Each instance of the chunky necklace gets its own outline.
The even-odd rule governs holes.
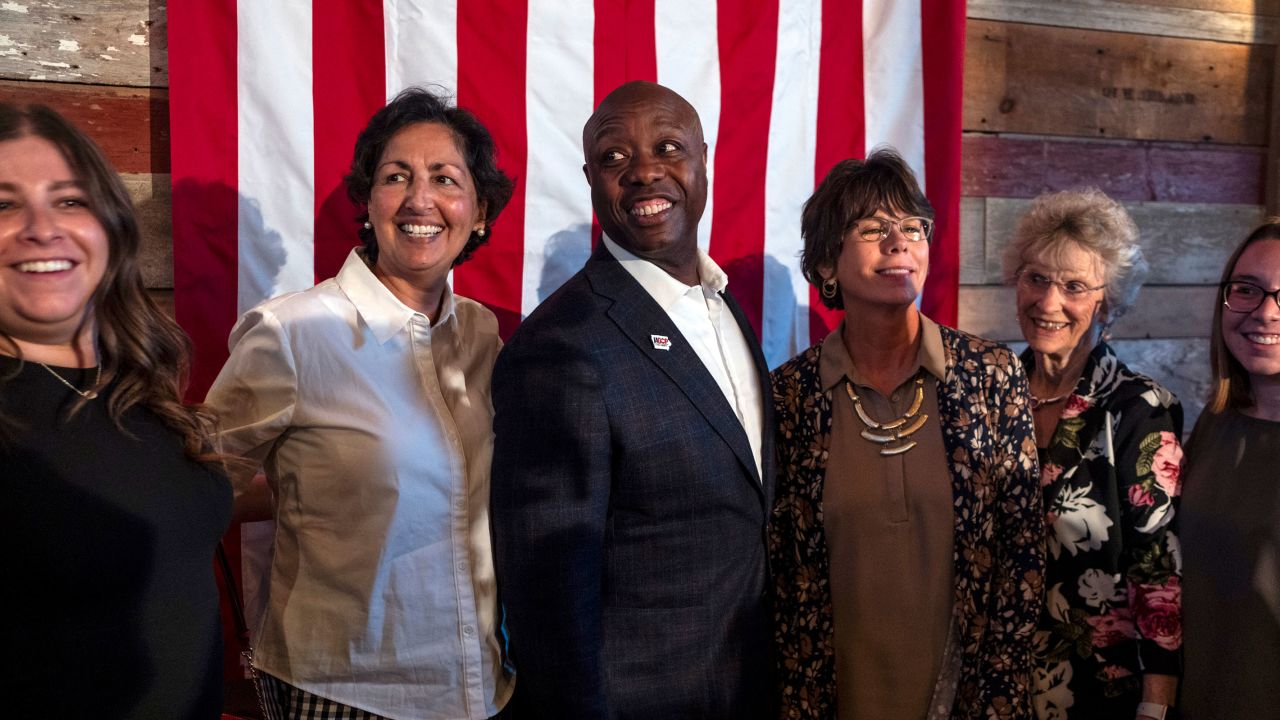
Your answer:
[[[879,450],[880,456],[893,456],[905,453],[917,445],[917,441],[906,439],[923,427],[928,418],[928,414],[919,414],[924,398],[924,376],[918,372],[914,382],[914,398],[906,413],[894,420],[882,423],[872,419],[863,407],[851,381],[846,380],[845,389],[853,403],[855,413],[866,427],[860,433],[864,439],[882,446]]]
[[[101,377],[101,364],[97,365],[95,379],[89,390],[81,390],[72,384],[44,363],[36,361],[38,364],[65,386],[73,391],[86,400],[90,400],[95,399],[98,395],[95,389],[100,381]]]

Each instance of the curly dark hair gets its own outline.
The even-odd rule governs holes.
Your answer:
[[[411,87],[402,91],[385,106],[376,112],[357,138],[349,174],[344,178],[349,199],[364,210],[357,219],[361,225],[359,235],[369,262],[377,261],[378,251],[374,230],[363,226],[368,219],[367,206],[371,195],[376,167],[386,146],[395,134],[406,126],[418,123],[438,123],[451,129],[475,183],[479,205],[485,209],[486,226],[491,226],[512,195],[515,182],[496,165],[496,145],[487,128],[468,110],[448,104],[449,96],[421,87]],[[453,263],[455,267],[469,258],[476,249],[487,242],[491,233],[482,236],[473,231],[463,249]]]
[[[845,237],[858,220],[872,216],[879,209],[893,210],[932,220],[935,216],[934,209],[921,190],[913,172],[899,153],[889,147],[881,147],[874,150],[865,160],[849,159],[836,163],[804,205],[801,223],[803,242],[801,264],[804,277],[814,287],[821,289],[823,281],[820,270],[834,268],[841,253]],[[839,292],[832,299],[818,293],[824,305],[832,309],[843,309],[843,298]]]

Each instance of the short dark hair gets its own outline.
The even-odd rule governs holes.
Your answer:
[[[803,275],[811,285],[820,288],[823,282],[820,270],[834,268],[840,255],[845,237],[858,220],[872,216],[879,209],[899,211],[932,220],[935,216],[934,209],[922,192],[912,171],[900,154],[888,147],[881,147],[874,150],[865,160],[849,159],[836,163],[804,205],[801,222],[803,245],[801,262]],[[823,304],[832,309],[843,309],[843,299],[840,293],[829,299],[819,292]]]
[[[435,123],[448,127],[453,134],[475,183],[478,203],[485,210],[485,226],[490,226],[511,198],[515,182],[497,166],[495,143],[487,128],[468,110],[448,104],[448,96],[422,87],[411,87],[402,91],[385,106],[376,112],[357,138],[349,174],[344,178],[349,198],[361,209],[359,235],[369,261],[376,261],[378,252],[374,230],[363,226],[368,219],[367,207],[371,194],[376,167],[386,146],[395,134],[407,126],[418,123]],[[452,264],[462,264],[479,247],[488,241],[491,231],[483,236],[473,230],[464,248]]]

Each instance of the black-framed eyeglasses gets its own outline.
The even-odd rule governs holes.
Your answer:
[[[870,217],[857,220],[851,234],[854,240],[861,242],[879,242],[889,237],[892,228],[896,227],[908,242],[917,242],[930,240],[933,228],[933,222],[927,218],[919,217],[909,217],[898,220],[875,217]]]
[[[1244,281],[1230,281],[1222,283],[1223,295],[1223,304],[1229,310],[1240,313],[1249,313],[1260,307],[1266,298],[1271,297],[1280,307],[1280,289],[1269,291],[1253,283]]]
[[[1056,285],[1067,298],[1074,300],[1080,299],[1089,293],[1104,289],[1107,285],[1089,286],[1085,282],[1078,280],[1059,281],[1041,273],[1024,269],[1017,273],[1017,283],[1026,290],[1039,294],[1047,293],[1050,288]]]

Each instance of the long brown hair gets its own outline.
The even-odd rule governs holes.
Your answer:
[[[1225,286],[1234,272],[1237,262],[1247,247],[1260,240],[1280,240],[1280,216],[1268,218],[1247,237],[1233,252],[1226,263],[1216,295],[1210,341],[1210,360],[1212,379],[1206,408],[1208,412],[1220,413],[1229,408],[1233,409],[1253,407],[1254,401],[1248,374],[1226,346],[1222,329],[1222,309],[1225,298]]]
[[[91,299],[101,374],[99,389],[115,383],[106,398],[109,415],[123,432],[122,416],[129,410],[139,405],[150,410],[180,438],[186,457],[206,463],[223,460],[211,447],[211,419],[197,406],[186,406],[182,401],[190,365],[190,341],[181,328],[148,297],[138,264],[141,236],[134,208],[122,181],[93,141],[54,110],[38,104],[23,107],[0,102],[0,142],[30,136],[46,140],[58,148],[83,187],[93,213],[107,235],[109,256],[104,276]],[[0,338],[23,359],[16,342],[1,330]],[[73,413],[87,401],[80,399],[72,409]]]

